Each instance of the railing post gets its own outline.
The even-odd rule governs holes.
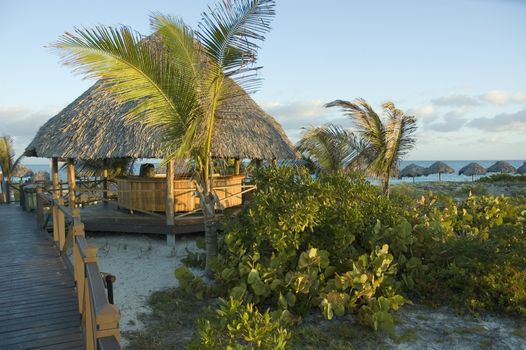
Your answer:
[[[43,207],[43,203],[42,199],[40,195],[43,193],[43,189],[39,187],[37,188],[36,189],[36,212],[38,228],[41,229],[43,228],[44,218]]]
[[[64,249],[65,243],[65,220],[64,213],[57,207],[56,222],[58,246],[60,252],[62,253]],[[62,198],[58,198],[57,200],[57,204],[61,206],[65,205],[64,204],[64,199]],[[54,216],[54,220],[55,222],[55,218]]]

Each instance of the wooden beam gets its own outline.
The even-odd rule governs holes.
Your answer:
[[[236,158],[234,160],[234,175],[239,175],[240,173],[240,159]]]
[[[174,160],[170,160],[167,164],[166,175],[166,184],[167,188],[166,195],[166,209],[167,241],[168,245],[175,246],[174,219]]]
[[[59,184],[58,161],[58,157],[53,157],[51,163],[51,167],[52,175],[51,173],[52,185],[52,191],[53,199],[56,200],[61,196],[60,191]],[[59,241],[59,232],[58,207],[55,203],[52,207],[53,223],[53,239],[57,245],[60,245]]]
[[[108,197],[108,159],[104,159],[103,162],[102,176],[103,180],[103,199],[107,199]]]
[[[76,195],[75,191],[76,187],[75,170],[74,161],[72,158],[68,159],[68,176],[69,198],[69,206],[71,210],[75,207]]]

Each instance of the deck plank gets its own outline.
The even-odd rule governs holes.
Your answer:
[[[48,235],[38,230],[34,216],[13,205],[0,205],[0,349],[26,350],[33,349],[83,349],[84,345],[73,278],[58,254],[53,242]]]

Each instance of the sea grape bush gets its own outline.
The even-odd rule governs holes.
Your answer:
[[[183,289],[200,297],[220,296],[240,305],[251,305],[250,315],[257,309],[266,309],[270,319],[284,327],[297,323],[313,312],[320,312],[328,320],[347,314],[354,314],[358,321],[377,330],[392,332],[394,325],[393,313],[410,300],[462,306],[474,311],[489,310],[508,312],[526,316],[526,242],[525,238],[526,210],[511,203],[506,197],[470,196],[458,203],[450,197],[429,195],[418,198],[397,195],[389,199],[359,176],[344,174],[324,175],[314,178],[303,168],[271,167],[258,172],[255,177],[258,187],[253,199],[239,215],[227,220],[220,244],[220,254],[214,265],[214,284],[208,285],[183,266],[176,273]],[[208,332],[223,327],[213,322],[199,328]],[[226,329],[227,333],[236,338],[234,329]]]

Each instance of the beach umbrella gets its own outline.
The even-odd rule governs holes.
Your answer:
[[[42,171],[38,171],[33,175],[32,180],[32,182],[50,182],[50,175],[48,172]]]
[[[521,166],[515,171],[519,174],[526,174],[526,162],[524,162],[522,166]]]
[[[439,181],[441,181],[441,174],[443,173],[450,174],[455,172],[454,169],[445,163],[440,161],[437,161],[427,168],[425,174],[426,176],[432,174],[438,174],[439,178]]]
[[[33,171],[27,167],[21,164],[18,164],[15,168],[11,175],[11,177],[15,177],[19,178],[30,177],[34,175]]]
[[[413,179],[413,184],[415,181],[415,177],[421,176],[425,174],[427,170],[423,167],[413,164],[411,164],[402,169],[400,173],[400,178],[405,177],[412,177]]]
[[[475,175],[482,175],[486,174],[486,169],[477,163],[473,162],[460,169],[459,174],[460,175],[471,176],[473,182],[474,176]]]
[[[515,173],[516,171],[515,167],[512,166],[509,162],[503,161],[498,161],[492,165],[488,168],[487,167],[487,172],[492,173]]]

